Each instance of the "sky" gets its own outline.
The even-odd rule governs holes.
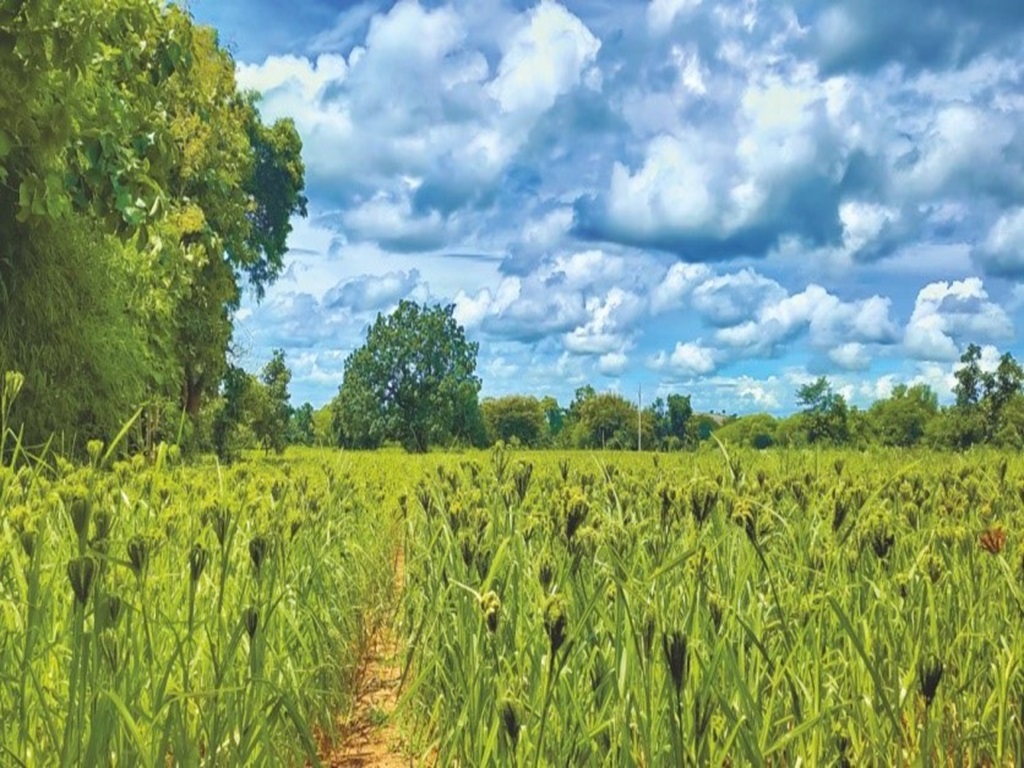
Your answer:
[[[646,400],[676,392],[691,395],[696,409],[735,413],[792,411],[798,387],[824,374],[851,403],[864,407],[899,383],[928,383],[947,401],[958,359],[969,342],[982,345],[985,366],[1006,350],[1024,359],[1016,330],[1024,316],[1024,3],[1019,0],[541,0],[363,1],[191,0],[190,9],[200,23],[213,25],[236,60],[239,86],[260,91],[264,119],[293,118],[304,142],[309,217],[295,220],[285,271],[259,305],[249,296],[235,317],[238,360],[255,372],[281,347],[292,370],[292,401],[323,405],[338,392],[346,357],[364,341],[368,325],[403,299],[452,305],[469,338],[478,343],[483,397],[515,393],[555,396],[565,405],[584,384]]]

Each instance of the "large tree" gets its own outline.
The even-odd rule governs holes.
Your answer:
[[[534,397],[519,395],[510,395],[505,397],[485,399],[481,405],[481,411],[490,441],[514,441],[523,446],[536,447],[548,434],[548,418],[543,402]]]
[[[636,405],[617,393],[585,394],[578,404],[578,419],[574,425],[574,441],[577,447],[588,448],[637,449],[638,428],[640,427],[643,445],[652,447],[654,443],[654,417],[650,411],[644,411],[638,423],[638,410]]]
[[[0,199],[0,369],[23,369],[27,383],[16,414],[34,440],[57,428],[87,436],[110,436],[140,403],[168,397],[197,414],[204,395],[213,394],[223,378],[234,310],[247,283],[259,294],[279,273],[291,215],[305,213],[300,140],[291,122],[261,123],[254,96],[237,91],[232,58],[218,45],[214,31],[196,26],[186,11],[160,0],[35,0],[29,3],[0,3]]]
[[[338,431],[344,444],[355,447],[375,447],[386,441],[398,441],[411,452],[424,452],[431,445],[479,441],[481,424],[477,399],[481,382],[475,374],[478,345],[467,340],[463,329],[454,318],[454,305],[422,306],[404,299],[390,315],[379,314],[367,334],[366,343],[347,357],[343,382],[332,406]]]
[[[271,360],[262,369],[259,380],[253,388],[258,393],[254,411],[251,415],[253,432],[266,451],[273,450],[278,453],[283,452],[288,442],[289,423],[292,411],[289,402],[290,398],[288,387],[291,380],[291,373],[286,364],[284,350],[278,349],[273,352]]]
[[[924,437],[929,424],[938,412],[938,397],[927,384],[919,384],[909,387],[903,384],[895,385],[889,398],[879,400],[873,403],[867,413],[870,432],[882,445],[907,447],[917,444]]]
[[[823,376],[810,383],[801,386],[797,393],[797,403],[802,406],[801,419],[809,443],[827,442],[838,444],[845,442],[848,436],[848,408],[844,397],[833,389],[827,378]]]

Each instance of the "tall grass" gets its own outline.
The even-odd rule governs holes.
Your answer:
[[[1024,491],[1019,462],[1004,463],[994,454],[964,459],[952,456],[775,454],[689,457],[511,455],[499,448],[491,457],[442,461],[407,502],[408,580],[404,598],[404,631],[408,641],[406,706],[416,753],[446,765],[750,765],[1017,764],[1024,756],[1020,517]]]
[[[169,451],[152,467],[140,458],[103,469],[102,446],[96,446],[93,464],[79,467],[56,458],[47,464],[15,460],[0,469],[0,765],[318,765],[322,744],[334,735],[336,715],[348,707],[356,661],[394,586],[390,565],[394,543],[391,513],[373,506],[374,493],[346,474],[344,459],[303,457],[284,464],[249,463],[230,470],[178,466]]]

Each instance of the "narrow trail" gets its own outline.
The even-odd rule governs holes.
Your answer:
[[[391,719],[397,705],[402,671],[399,656],[400,647],[391,620],[385,620],[376,629],[370,641],[368,651],[357,674],[355,705],[351,713],[339,722],[341,744],[324,757],[323,764],[332,768],[403,768],[413,765],[412,759],[402,752],[399,734]],[[394,563],[396,606],[404,584],[404,558],[401,548],[396,554]]]

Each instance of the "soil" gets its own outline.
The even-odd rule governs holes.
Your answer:
[[[340,744],[324,757],[323,764],[332,768],[403,768],[414,765],[411,757],[403,753],[401,739],[392,720],[398,701],[401,676],[400,647],[394,632],[392,617],[388,615],[375,630],[368,645],[368,651],[357,672],[354,710],[339,721]],[[395,557],[396,602],[404,583],[404,562],[400,550]]]

